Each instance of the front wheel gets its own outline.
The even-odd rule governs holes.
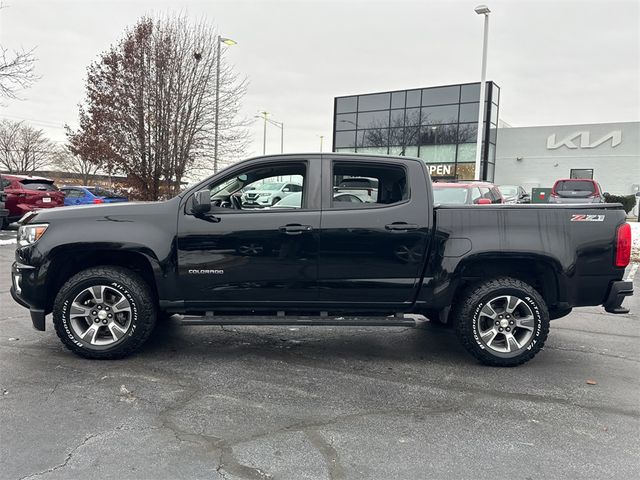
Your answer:
[[[542,349],[549,332],[550,317],[545,301],[533,287],[522,281],[512,278],[497,278],[472,287],[463,294],[460,304],[456,306],[453,316],[457,334],[464,347],[475,357],[486,365],[510,367],[522,364],[530,360]]]
[[[136,350],[147,340],[153,329],[156,319],[156,308],[148,284],[135,272],[119,267],[106,266],[87,269],[75,275],[65,283],[56,296],[53,311],[53,321],[57,335],[68,348],[82,357],[96,359],[113,359],[128,356]]]

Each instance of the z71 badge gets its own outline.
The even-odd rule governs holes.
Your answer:
[[[604,221],[605,215],[578,215],[574,214],[571,218],[570,222],[600,222]]]

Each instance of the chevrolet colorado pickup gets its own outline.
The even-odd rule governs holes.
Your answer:
[[[633,293],[632,283],[622,279],[630,256],[631,233],[619,204],[559,205],[434,205],[431,181],[426,166],[418,158],[332,154],[273,155],[242,161],[164,202],[102,205],[35,211],[22,218],[10,290],[15,300],[30,310],[33,327],[44,331],[46,315],[52,313],[56,333],[68,348],[83,357],[99,359],[124,357],[139,348],[150,335],[157,318],[174,313],[183,314],[182,323],[194,325],[409,325],[416,321],[406,314],[422,314],[432,321],[452,325],[465,348],[482,363],[497,366],[515,366],[530,360],[541,350],[549,332],[549,321],[569,314],[573,307],[603,305],[607,312],[626,313],[622,300]],[[280,178],[294,178],[302,187],[301,202],[289,208],[244,209],[238,191]],[[370,178],[379,185],[375,202],[335,202],[333,190],[348,178]]]

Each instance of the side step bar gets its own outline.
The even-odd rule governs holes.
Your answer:
[[[345,317],[337,316],[333,317],[324,315],[316,316],[288,316],[281,314],[274,316],[242,316],[236,315],[232,316],[214,315],[209,312],[203,316],[193,316],[187,315],[182,317],[180,324],[186,326],[236,325],[255,326],[265,325],[328,326],[383,326],[416,327],[416,320],[399,315],[391,317],[373,317],[369,316]]]

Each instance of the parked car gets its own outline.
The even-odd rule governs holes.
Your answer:
[[[416,158],[325,154],[259,157],[235,164],[165,202],[98,205],[91,208],[39,210],[21,219],[10,293],[17,302],[29,309],[34,327],[44,331],[46,315],[53,313],[53,325],[63,344],[82,357],[101,359],[125,357],[139,348],[151,334],[158,315],[181,313],[183,325],[273,325],[416,326],[415,319],[403,316],[408,313],[425,315],[434,322],[452,323],[463,346],[480,361],[494,366],[515,366],[532,359],[542,348],[549,332],[550,320],[568,315],[574,307],[603,305],[606,311],[617,314],[629,312],[621,304],[633,291],[633,283],[622,279],[630,259],[631,231],[621,204],[565,205],[434,205],[427,164]],[[242,202],[232,200],[234,193],[263,176],[291,174],[301,175],[306,189],[303,208],[243,211]],[[335,179],[346,175],[378,178],[378,202],[359,204],[351,210],[332,198]]]
[[[433,190],[434,200],[436,204],[452,204],[481,205],[505,203],[502,194],[498,188],[491,183],[485,182],[437,182],[433,184]]]
[[[128,198],[117,194],[101,187],[91,186],[64,186],[59,189],[65,194],[64,206],[110,203],[127,202]]]
[[[58,207],[64,205],[64,194],[54,185],[54,181],[50,179],[39,177],[3,174],[1,180],[6,198],[5,203],[5,208],[9,211],[8,216],[4,219],[5,224],[11,223],[19,219],[25,214],[36,209],[41,209]]]
[[[530,196],[522,186],[516,185],[499,185],[498,188],[502,194],[504,199],[504,203],[511,204],[524,204],[531,203],[531,199]]]
[[[348,178],[343,178],[334,189],[334,199],[336,194],[349,194],[358,197],[362,202],[369,203],[377,202],[378,190],[378,180],[371,178],[350,177]]]
[[[591,179],[560,179],[555,182],[550,195],[549,203],[604,203],[607,193],[604,192],[598,182]]]
[[[267,182],[262,184],[256,185],[254,189],[246,190],[241,196],[243,206],[250,207],[260,207],[271,206],[275,204],[292,193],[298,192],[302,192],[302,186],[296,183],[276,182]]]
[[[0,175],[0,229],[4,228],[6,227],[7,219],[9,212],[5,207],[6,196],[4,192],[4,183],[2,179],[2,175]]]
[[[272,206],[271,208],[275,209],[282,208],[301,208],[302,204],[302,192],[297,192],[289,195]],[[346,193],[342,193],[333,196],[334,202],[345,202],[351,204],[360,204],[364,203],[358,196],[351,194]]]

